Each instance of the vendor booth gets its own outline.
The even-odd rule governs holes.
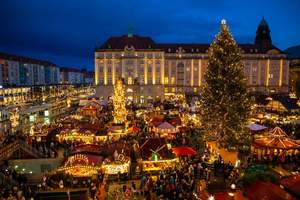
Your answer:
[[[294,155],[298,153],[299,153],[300,145],[299,143],[289,137],[281,128],[277,127],[272,130],[266,135],[258,137],[254,140],[253,144],[251,149],[254,155],[259,159],[263,157],[268,157],[270,158],[274,156],[279,156],[283,160],[286,155]]]
[[[90,177],[98,173],[99,170],[101,170],[101,165],[103,158],[104,157],[86,154],[76,154],[74,155],[69,157],[61,167],[57,168],[56,172],[63,172],[67,174],[71,174],[72,176],[79,177]]]
[[[154,126],[152,130],[155,133],[161,136],[162,137],[175,137],[176,133],[180,132],[179,131],[178,128],[174,126],[167,122],[163,122],[157,126]]]
[[[152,138],[147,140],[140,146],[140,150],[142,158],[141,162],[142,168],[142,170],[147,172],[154,173],[163,169],[171,168],[175,168],[175,166],[179,164],[179,158],[175,157],[171,150],[171,145],[167,143],[165,139],[156,138]]]

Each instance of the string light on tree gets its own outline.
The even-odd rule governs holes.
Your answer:
[[[127,113],[125,106],[125,88],[122,80],[118,80],[115,85],[114,88],[114,95],[113,100],[114,110],[113,114],[114,118],[114,123],[119,124],[121,124],[125,122]]]
[[[221,20],[221,29],[215,39],[210,46],[208,53],[209,58],[207,71],[205,77],[206,82],[204,86],[203,97],[202,99],[203,121],[207,131],[208,136],[213,133],[215,137],[221,145],[229,147],[236,146],[246,138],[243,128],[248,119],[250,111],[250,103],[248,96],[244,74],[244,67],[242,60],[240,49],[232,36],[225,19]]]

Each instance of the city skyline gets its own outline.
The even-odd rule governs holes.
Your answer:
[[[270,27],[273,44],[283,50],[300,43],[299,39],[295,37],[300,33],[300,29],[297,25],[297,10],[300,6],[298,1],[290,1],[288,5],[279,0],[277,1],[258,1],[250,5],[245,0],[239,7],[237,1],[221,2],[222,1],[205,2],[191,1],[185,2],[175,1],[170,4],[166,1],[154,1],[142,4],[137,1],[131,1],[126,4],[116,1],[106,4],[99,1],[95,1],[87,3],[82,1],[65,1],[61,2],[55,1],[45,1],[41,2],[31,1],[22,2],[14,1],[6,1],[2,2],[3,11],[0,21],[3,25],[3,29],[0,33],[0,51],[42,59],[49,60],[59,65],[93,69],[94,62],[93,55],[94,48],[99,47],[111,36],[118,36],[126,34],[129,26],[133,27],[133,33],[138,35],[151,37],[155,42],[172,43],[211,43],[219,27],[220,19],[226,19],[236,40],[240,43],[253,43],[257,26],[262,18],[265,17]],[[110,16],[111,11],[114,11],[114,16]]]

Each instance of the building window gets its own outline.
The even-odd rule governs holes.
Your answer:
[[[171,77],[171,84],[175,84],[175,77]]]
[[[168,88],[165,88],[165,93],[168,93]]]
[[[269,74],[269,79],[272,79],[273,78],[273,74]]]
[[[160,71],[160,67],[156,67],[156,72],[159,73]]]
[[[128,77],[128,85],[132,85],[133,83],[132,77]]]
[[[164,79],[164,83],[167,84],[169,83],[169,81],[168,77],[165,77]]]
[[[195,86],[194,89],[193,89],[195,93],[197,92],[197,88]]]
[[[175,93],[175,88],[172,88],[172,92]]]

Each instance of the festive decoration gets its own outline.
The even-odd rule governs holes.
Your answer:
[[[12,130],[14,133],[19,125],[20,117],[19,109],[17,108],[13,109],[10,113],[10,118],[9,116],[12,128]]]
[[[125,88],[122,80],[118,80],[116,83],[116,85],[114,87],[114,95],[113,100],[114,110],[113,114],[114,118],[114,123],[119,124],[121,124],[125,122],[127,113],[125,106]]]
[[[208,68],[205,77],[206,83],[204,87],[202,102],[203,118],[203,123],[206,128],[208,136],[214,135],[215,137],[222,146],[235,146],[245,138],[245,133],[243,132],[243,128],[248,118],[250,110],[250,103],[247,92],[245,79],[243,73],[244,67],[239,47],[233,38],[229,30],[225,20],[222,20],[220,33],[218,34],[208,50],[209,59],[208,64]]]

